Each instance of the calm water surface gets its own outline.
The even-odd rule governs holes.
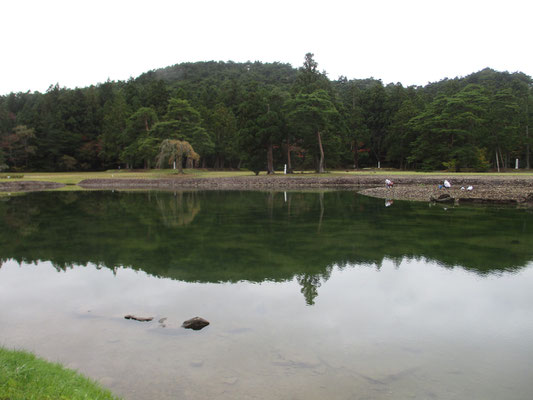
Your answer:
[[[424,203],[395,202],[391,205],[350,192],[303,193],[265,192],[187,192],[181,193],[63,192],[0,198],[0,346],[30,350],[93,377],[126,399],[528,399],[533,397],[533,215],[528,209],[430,207]],[[181,329],[183,320],[200,315],[212,323],[200,332]],[[144,323],[123,319],[126,314],[155,317],[152,322]]]

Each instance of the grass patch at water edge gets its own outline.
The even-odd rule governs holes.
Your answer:
[[[12,351],[0,348],[0,400],[67,400],[88,399],[97,400],[118,399],[109,391],[102,388],[95,382],[72,370],[67,369],[56,363],[51,363],[41,359],[30,353],[23,351]]]

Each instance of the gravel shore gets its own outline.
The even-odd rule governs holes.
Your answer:
[[[384,186],[385,176],[381,175],[372,175],[309,177],[295,175],[289,176],[259,176],[220,178],[199,178],[181,177],[169,179],[119,179],[103,180],[95,179],[80,181],[79,186],[89,189],[157,189],[168,190],[189,189],[212,190],[269,190],[330,188],[335,189],[355,189],[366,195],[381,198],[401,200],[427,201],[444,193],[448,194],[459,202],[492,203],[520,203],[533,201],[533,177],[478,175],[448,177],[444,175],[440,176],[395,175],[391,178],[395,183],[394,187],[389,189]],[[444,179],[448,179],[453,186],[449,189],[438,189]],[[473,186],[474,190],[468,191],[460,188]]]
[[[443,195],[448,195],[457,203],[481,203],[506,204],[533,203],[533,178],[490,176],[468,176],[451,178],[441,177],[437,179],[432,178],[423,180],[396,179],[394,187],[388,188],[383,185],[371,188],[363,189],[361,193],[369,196],[388,199],[419,201],[431,201]],[[441,188],[444,178],[452,184],[450,189]],[[466,190],[470,185],[473,190]]]
[[[380,198],[398,200],[428,201],[445,193],[450,195],[456,202],[463,203],[471,202],[480,203],[533,203],[533,175],[466,175],[392,175],[388,178],[394,180],[394,188],[385,188],[385,175],[370,174],[359,175],[310,176],[295,174],[293,175],[248,176],[242,177],[208,178],[191,177],[187,175],[160,179],[88,179],[82,181],[77,185],[85,189],[125,189],[186,190],[190,189],[205,190],[285,190],[332,189],[359,190],[362,194]],[[55,189],[64,185],[52,182],[24,181],[15,181],[11,182],[0,182],[0,191],[23,191]],[[438,189],[445,178],[453,185],[450,189]],[[473,190],[469,191],[460,188],[473,186]]]
[[[37,191],[57,189],[66,185],[54,182],[38,181],[6,181],[4,182],[0,182],[0,192],[20,192]]]

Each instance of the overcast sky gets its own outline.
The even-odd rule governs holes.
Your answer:
[[[349,78],[378,78],[385,83],[400,82],[405,85],[422,85],[448,77],[464,76],[487,67],[502,71],[521,72],[533,76],[533,0],[482,1],[474,0],[392,0],[344,1],[338,0],[308,1],[173,0],[76,0],[58,0],[36,1],[2,1],[0,9],[0,94],[22,91],[45,91],[52,84],[69,87],[82,87],[110,80],[126,80],[149,70],[184,62],[216,60],[285,62],[299,68],[307,52],[313,52],[321,70],[325,70],[332,80],[343,74]]]

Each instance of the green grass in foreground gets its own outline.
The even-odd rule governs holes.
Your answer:
[[[10,351],[0,347],[0,400],[67,400],[88,399],[95,400],[118,399],[107,390],[103,389],[95,382],[71,370],[65,368],[58,364],[48,362],[38,358],[30,353],[22,351]]]

